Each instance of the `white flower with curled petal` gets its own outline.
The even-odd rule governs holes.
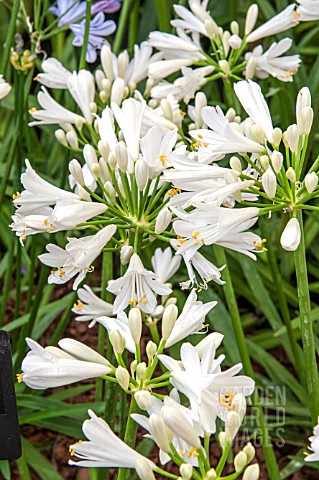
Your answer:
[[[298,8],[297,9],[297,13],[301,16],[299,17],[300,21],[312,21],[319,20],[319,4],[317,0],[297,0],[299,4]]]
[[[300,14],[296,10],[296,4],[293,3],[287,6],[284,10],[279,13],[250,33],[247,37],[247,42],[256,42],[257,40],[283,32],[295,26],[299,23],[300,19]]]
[[[76,290],[81,281],[85,278],[86,274],[93,271],[92,263],[100,254],[103,248],[109,241],[116,231],[116,225],[109,225],[94,235],[78,238],[68,238],[68,243],[64,249],[52,244],[48,244],[46,248],[48,252],[39,256],[40,261],[46,265],[57,268],[58,269],[52,272],[48,279],[48,283],[59,284],[63,284],[67,282],[72,278],[77,275],[72,288]]]
[[[158,126],[156,126],[151,128],[145,136],[141,139],[140,144],[142,155],[148,166],[149,172],[149,178],[152,179],[159,175],[164,170],[168,167],[167,159],[172,153],[174,147],[177,141],[177,130],[173,130],[166,133]]]
[[[273,43],[267,51],[263,53],[263,47],[260,45],[254,48],[252,52],[247,52],[245,58],[252,67],[253,71],[255,71],[256,77],[262,79],[266,78],[270,75],[282,81],[287,82],[293,81],[293,75],[297,73],[301,60],[299,55],[281,56],[292,46],[292,40],[289,38],[285,38],[277,42]]]
[[[10,92],[12,87],[11,86],[10,84],[6,82],[3,78],[3,75],[0,75],[0,100],[7,96]]]
[[[168,247],[164,250],[157,248],[154,253],[151,260],[154,272],[158,276],[158,280],[162,283],[166,283],[178,270],[181,262],[181,258],[174,256],[172,251],[170,247]]]
[[[103,419],[96,416],[93,411],[89,410],[90,420],[85,420],[82,427],[84,435],[87,437],[88,441],[82,441],[70,446],[71,455],[79,458],[79,461],[68,460],[70,465],[76,465],[82,467],[104,467],[109,468],[113,467],[130,468],[135,468],[138,461],[146,462],[153,471],[156,465],[151,461],[131,448],[115,435],[107,423]]]
[[[153,272],[145,269],[139,256],[135,252],[130,259],[129,266],[124,276],[110,282],[107,289],[116,296],[114,304],[113,313],[117,313],[124,310],[128,305],[135,306],[139,306],[141,310],[147,313],[151,313],[155,310],[157,303],[154,292],[160,295],[168,295],[172,290],[159,281],[157,275]]]
[[[24,381],[30,388],[37,389],[43,389],[66,385],[86,379],[109,374],[111,370],[109,362],[96,352],[80,342],[76,342],[76,355],[71,354],[63,348],[63,341],[60,341],[62,348],[52,347],[48,347],[44,348],[28,337],[26,341],[31,350],[26,356],[22,363],[22,374],[18,375],[19,382]]]
[[[80,321],[90,321],[89,328],[93,327],[97,320],[97,318],[103,315],[112,316],[113,312],[113,305],[105,301],[98,297],[88,285],[83,285],[83,288],[78,289],[77,293],[78,299],[77,303],[75,303],[73,309],[72,307],[72,312],[76,314],[75,320]]]
[[[305,458],[306,463],[307,462],[315,462],[319,461],[319,416],[318,418],[318,422],[316,426],[314,427],[313,432],[313,436],[309,436],[310,445],[309,449],[314,453],[309,453]]]
[[[41,64],[42,69],[44,73],[39,73],[35,78],[38,82],[47,87],[51,88],[68,89],[68,80],[72,73],[65,68],[56,58],[51,57],[44,60]]]

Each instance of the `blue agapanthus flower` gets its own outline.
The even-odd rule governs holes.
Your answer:
[[[64,26],[75,22],[81,18],[85,16],[86,10],[86,1],[80,1],[74,4],[74,0],[57,0],[56,5],[51,7],[50,7],[49,11],[58,17],[64,16],[58,21],[58,26]],[[115,12],[121,8],[121,0],[100,0],[92,4],[91,9],[91,15],[101,12],[107,13],[111,13]],[[71,7],[72,3],[74,5]]]
[[[100,50],[104,44],[108,44],[106,37],[112,34],[116,29],[116,25],[114,21],[110,20],[106,20],[104,15],[101,11],[91,20],[90,25],[88,44],[86,55],[86,60],[88,63],[92,63],[96,61],[97,57],[97,50]],[[82,46],[83,44],[85,28],[85,19],[79,23],[70,25],[70,28],[74,34],[75,37],[72,43],[75,46]]]

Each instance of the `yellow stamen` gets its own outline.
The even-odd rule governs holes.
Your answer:
[[[34,107],[33,107],[29,109],[29,113],[32,114],[36,112],[38,110]]]
[[[195,142],[193,145],[194,148],[200,147],[201,145],[201,143],[199,142]]]
[[[234,407],[233,401],[234,397],[234,394],[231,392],[226,392],[226,394],[222,396],[220,396],[220,403],[228,410],[232,410]]]
[[[179,188],[172,188],[168,191],[168,195],[171,196],[173,196],[177,194],[181,193],[181,189]]]
[[[76,303],[73,305],[76,311],[81,311],[84,307],[84,303],[82,302],[78,299]]]
[[[129,305],[134,307],[135,308],[137,304],[137,301],[134,299],[130,300],[128,302]]]
[[[33,81],[37,81],[39,79],[39,75],[36,75],[33,79]]]
[[[185,452],[184,450],[180,450],[179,452],[181,456],[184,456]]]
[[[18,383],[21,383],[23,380],[23,373],[20,373],[16,375],[17,377]]]
[[[21,194],[18,192],[17,192],[11,196],[13,197],[11,198],[16,199],[21,197]]]
[[[199,134],[198,133],[198,138],[201,139],[203,139],[203,135]]]
[[[93,272],[95,268],[92,264],[91,266],[86,268],[89,273]]]
[[[167,155],[163,154],[161,156],[160,154],[158,158],[160,159],[160,160],[162,164],[162,166],[165,166],[166,165],[166,161],[165,160],[167,157]]]
[[[294,14],[295,18],[300,18],[301,14],[299,12],[295,12]]]
[[[192,236],[192,238],[197,239],[198,235],[199,235],[199,231],[195,231]]]

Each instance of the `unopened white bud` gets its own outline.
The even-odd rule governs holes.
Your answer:
[[[229,184],[237,183],[238,181],[238,172],[234,170],[227,170],[225,174],[225,178],[226,184],[231,185]]]
[[[273,172],[271,168],[268,168],[262,176],[262,184],[265,192],[269,198],[274,198],[276,194],[277,182],[276,176],[274,172]]]
[[[117,64],[118,68],[118,76],[122,78],[124,78],[129,60],[128,52],[125,50],[118,55],[118,60]]]
[[[72,176],[77,183],[82,186],[85,184],[84,179],[82,168],[78,160],[74,159],[69,163],[69,170]]]
[[[120,254],[121,265],[127,265],[129,262],[134,252],[134,250],[132,246],[128,245],[124,245],[121,249]]]
[[[114,352],[116,356],[122,354],[124,350],[125,346],[125,340],[124,338],[119,331],[120,330],[112,330],[109,335],[109,338]]]
[[[141,158],[140,158],[136,161],[135,166],[135,173],[136,183],[139,190],[142,192],[145,187],[148,179],[148,166],[146,162]]]
[[[214,468],[211,468],[207,473],[206,475],[207,479],[208,480],[216,480],[217,476],[217,474]]]
[[[287,139],[287,131],[285,131],[282,136],[282,140],[284,144],[285,148],[289,148],[289,145]]]
[[[103,79],[102,81],[102,85],[103,91],[107,98],[109,98],[111,92],[112,82],[108,79]]]
[[[108,181],[111,181],[111,177],[105,160],[101,157],[99,160],[100,172],[100,177],[103,184],[104,184]]]
[[[81,200],[90,201],[91,201],[91,199],[90,195],[82,186],[78,184],[77,190],[79,191],[77,192]]]
[[[94,163],[92,166],[91,170],[92,174],[94,177],[99,179],[100,177],[100,173],[101,171],[99,163]]]
[[[59,347],[67,353],[80,360],[98,363],[103,365],[110,366],[110,362],[101,355],[86,345],[74,339],[70,338],[63,338],[58,343]]]
[[[254,138],[258,143],[263,144],[264,144],[265,140],[265,136],[263,128],[259,125],[258,124],[254,124],[253,126],[252,124],[251,130]]]
[[[226,30],[223,32],[222,28],[221,31],[221,33],[223,46],[225,57],[227,57],[230,49],[229,40],[229,39],[231,36],[230,32]]]
[[[216,35],[218,35],[219,31],[217,26],[215,22],[214,22],[212,18],[207,18],[204,22],[204,24],[207,36],[211,39]]]
[[[115,148],[115,153],[117,160],[118,165],[120,169],[122,172],[126,172],[128,163],[128,154],[126,145],[123,141],[119,141],[121,142],[118,142]]]
[[[291,181],[292,183],[296,182],[296,175],[295,170],[291,167],[289,167],[286,172],[286,176],[290,182]]]
[[[111,102],[118,104],[116,105],[120,105],[124,97],[125,81],[121,78],[117,78],[114,82],[111,89]]]
[[[65,130],[59,129],[58,128],[55,132],[55,137],[60,144],[66,147],[68,147],[68,143],[66,139],[66,135],[64,131]]]
[[[112,53],[111,49],[109,45],[103,45],[103,46],[101,50],[101,55],[100,55],[102,67],[106,77],[111,81],[113,81],[114,77],[113,70],[113,62]]]
[[[66,133],[66,138],[68,143],[72,149],[77,149],[78,147],[78,139],[76,133],[72,130],[71,130]]]
[[[126,195],[125,190],[123,185],[122,180],[121,178],[118,178],[117,182],[119,191],[123,198],[126,198]]]
[[[131,363],[130,368],[132,378],[133,377],[134,377],[137,367],[138,362],[136,361],[138,360],[133,360]]]
[[[236,435],[238,431],[241,424],[241,419],[239,414],[234,411],[230,411],[227,416],[227,418],[225,422],[225,429],[226,437],[228,441],[232,442]]]
[[[193,447],[197,449],[201,448],[201,443],[199,438],[190,422],[187,419],[180,411],[175,408],[168,406],[164,406],[162,409],[162,417],[167,427],[175,434],[186,442]]]
[[[282,248],[287,251],[294,251],[298,248],[300,241],[301,237],[301,233],[299,221],[295,218],[291,218],[288,222],[281,236],[280,241]]]
[[[313,114],[313,109],[309,106],[303,108],[301,116],[302,122],[302,127],[303,131],[299,133],[302,133],[309,134],[311,130],[313,122],[314,112]]]
[[[259,163],[264,170],[267,170],[269,166],[269,157],[266,155],[262,155],[258,160]]]
[[[223,450],[224,449],[225,449],[227,445],[228,441],[226,434],[224,431],[221,431],[218,435],[218,439],[220,444]]]
[[[304,182],[308,193],[312,193],[314,191],[318,184],[318,177],[316,173],[314,172],[311,173],[306,175],[305,178]]]
[[[91,145],[87,144],[86,144],[83,149],[83,155],[86,163],[91,171],[92,171],[92,167],[94,163],[98,163],[97,155],[96,154],[95,150]]]
[[[231,48],[235,50],[240,48],[242,44],[242,39],[237,35],[231,35],[231,36],[228,41]]]
[[[142,317],[141,312],[139,308],[132,308],[129,313],[128,321],[129,325],[129,327],[133,340],[135,344],[139,344],[141,338],[142,328]]]
[[[83,124],[83,120],[79,118],[77,120],[76,118],[75,124],[76,128],[80,131],[82,130]]]
[[[281,153],[281,152],[274,150],[271,155],[271,160],[273,168],[275,172],[275,173],[279,173],[282,167],[283,163],[283,156]]]
[[[95,114],[97,111],[97,106],[95,102],[90,102],[89,107],[90,105],[90,111]]]
[[[296,122],[298,126],[300,132],[302,133],[302,113],[304,108],[307,107],[311,107],[311,96],[310,91],[308,87],[303,87],[299,92],[297,97],[296,104]]]
[[[241,173],[243,168],[241,162],[238,157],[231,157],[230,162],[229,160],[230,167],[238,173]]]
[[[114,171],[117,165],[117,160],[115,154],[112,152],[111,151],[108,157],[108,163],[111,169]]]
[[[172,121],[173,119],[173,114],[171,106],[168,100],[166,99],[162,99],[160,103],[162,109],[164,114],[165,118]]]
[[[152,469],[149,463],[145,460],[137,460],[135,463],[135,469],[138,475],[141,480],[155,480],[155,477]]]
[[[146,82],[146,84],[144,94],[145,97],[149,96],[149,94],[151,90],[154,86],[155,84],[155,80],[153,79],[148,78]]]
[[[229,75],[231,71],[230,68],[230,66],[227,60],[220,60],[218,63],[221,70],[227,75]]]
[[[247,459],[247,463],[250,463],[253,459],[255,456],[255,449],[251,443],[249,442],[243,449],[243,450],[246,455]]]
[[[157,351],[157,346],[153,341],[149,341],[146,346],[146,350],[147,358],[150,360],[152,360],[154,357]]]
[[[203,124],[203,120],[201,116],[201,112],[203,108],[207,106],[207,100],[206,95],[202,92],[197,92],[195,96],[195,107],[196,123],[199,129],[200,128],[201,128]]]
[[[246,65],[245,76],[246,80],[252,79],[254,77],[256,70],[258,62],[257,58],[253,56],[251,56],[248,60],[247,64]]]
[[[111,181],[106,181],[104,185],[104,188],[108,195],[111,200],[115,200],[116,196],[116,192],[114,187]]]
[[[161,450],[167,453],[171,452],[170,451],[170,444],[173,438],[173,434],[166,426],[162,418],[152,413],[149,418],[149,422],[150,432],[154,440]]]
[[[238,35],[239,33],[239,25],[237,21],[232,21],[230,25],[230,29],[232,34],[234,35]]]
[[[295,153],[298,151],[299,134],[298,125],[294,124],[288,127],[286,134],[286,139],[290,150]]]
[[[245,35],[249,35],[255,27],[258,15],[258,8],[257,4],[252,4],[249,8],[247,12],[245,24]]]
[[[142,362],[137,365],[137,369],[136,369],[138,377],[142,380],[144,380],[146,378],[147,372],[147,367],[145,362]]]
[[[258,480],[259,478],[260,473],[260,469],[258,464],[255,464],[248,466],[244,473],[243,478],[243,480]]]
[[[104,140],[100,140],[98,143],[98,149],[100,154],[106,162],[108,159],[108,157],[110,152],[110,148],[108,142]]]
[[[225,116],[226,116],[226,118],[230,121],[228,122],[233,122],[236,116],[236,112],[235,109],[231,107],[231,108],[228,109]]]
[[[146,411],[150,409],[152,405],[152,396],[150,392],[145,390],[140,390],[142,391],[137,391],[134,395],[134,397],[138,405],[142,410],[146,410]]]
[[[164,207],[160,212],[156,219],[155,228],[155,232],[156,234],[160,234],[165,231],[168,226],[170,223],[172,218],[172,214],[170,210],[166,207]]]
[[[272,135],[273,141],[273,145],[277,147],[280,145],[282,138],[282,130],[279,128],[277,127],[273,129]]]
[[[180,474],[183,480],[190,480],[192,477],[193,468],[191,464],[185,463],[183,463],[180,467],[179,472],[180,470]]]
[[[122,367],[123,366],[118,366],[115,372],[115,376],[118,382],[122,389],[127,390],[129,385],[129,373],[126,368]]]
[[[242,451],[235,456],[234,463],[235,470],[236,472],[240,472],[245,466],[247,463],[247,458],[246,454]]]
[[[99,93],[99,97],[101,101],[101,102],[105,104],[107,101],[109,97],[108,96],[104,91],[105,90],[101,90]]]
[[[178,309],[176,305],[172,304],[171,304],[166,307],[165,308],[162,319],[162,339],[166,341],[169,337],[173,329],[178,316]]]
[[[96,70],[95,74],[95,78],[97,86],[99,91],[102,90],[102,82],[104,78],[105,80],[105,76],[102,70]]]

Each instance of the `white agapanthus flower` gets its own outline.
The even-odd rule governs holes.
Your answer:
[[[319,4],[317,0],[297,0],[299,5],[297,10],[297,14],[298,12],[300,16],[300,21],[312,21],[319,20]]]
[[[296,251],[300,243],[301,237],[301,231],[299,221],[295,218],[291,218],[288,222],[281,236],[280,241],[282,248],[287,251]]]
[[[176,28],[182,29],[189,33],[197,33],[205,36],[211,38],[218,30],[218,28],[207,10],[208,0],[205,0],[201,3],[196,0],[189,0],[189,4],[190,10],[183,6],[179,5],[174,5],[174,9],[176,14],[181,18],[179,19],[175,19],[171,21],[171,25]],[[207,26],[210,27],[207,30]]]
[[[177,130],[175,129],[165,133],[158,125],[149,129],[148,133],[141,139],[140,144],[142,155],[148,166],[149,174],[149,178],[152,179],[156,177],[169,166],[167,159],[171,156],[174,147],[177,141]]]
[[[125,312],[121,311],[117,314],[116,318],[112,318],[111,316],[104,314],[98,317],[96,320],[98,322],[106,328],[109,333],[113,331],[118,331],[125,340],[125,348],[132,353],[135,353],[136,349],[135,343],[133,339],[131,331],[129,327],[129,321],[127,316]]]
[[[318,424],[314,427],[313,432],[313,436],[309,437],[310,446],[309,448],[312,452],[313,453],[309,453],[305,458],[305,462],[315,462],[319,461],[319,416],[318,418]]]
[[[77,303],[75,303],[73,309],[72,307],[72,312],[76,314],[75,320],[80,321],[90,321],[89,328],[93,327],[97,320],[97,318],[103,315],[112,316],[113,312],[113,305],[103,300],[96,295],[88,285],[83,285],[83,288],[78,289],[77,293],[78,299]]]
[[[134,307],[138,305],[143,312],[147,313],[153,313],[157,304],[156,298],[154,293],[161,295],[167,295],[171,293],[171,289],[159,281],[157,275],[153,272],[145,269],[139,256],[135,252],[130,259],[129,266],[124,276],[110,282],[107,290],[117,296],[114,303],[113,313],[115,314],[126,309],[128,305],[134,306]]]
[[[296,26],[300,20],[300,14],[296,10],[296,4],[293,3],[289,5],[281,12],[276,15],[256,29],[247,36],[247,42],[255,42],[263,38],[278,34]]]
[[[131,448],[115,435],[107,423],[103,419],[96,416],[93,411],[89,410],[90,420],[85,420],[82,427],[84,435],[87,437],[88,441],[82,441],[70,446],[71,455],[80,459],[77,461],[69,460],[69,464],[84,467],[104,467],[108,468],[113,467],[132,468],[136,467],[137,462],[141,461],[146,463],[153,471],[155,464],[148,459]]]
[[[209,302],[204,304],[201,301],[197,300],[197,295],[195,290],[192,290],[185,303],[181,313],[178,317],[170,334],[164,346],[169,347],[192,334],[198,333],[207,326],[204,323],[206,315],[217,305],[216,301]]]
[[[167,247],[164,251],[161,248],[157,248],[154,253],[151,260],[154,272],[157,276],[159,281],[164,284],[168,282],[171,277],[178,271],[181,262],[181,258],[174,256],[171,248]]]
[[[56,268],[56,270],[52,270],[47,283],[59,284],[63,284],[67,282],[75,276],[77,276],[73,285],[73,290],[77,289],[81,281],[85,278],[87,273],[94,270],[92,263],[100,254],[103,248],[109,241],[116,231],[116,225],[108,225],[95,234],[89,236],[78,238],[68,238],[68,243],[64,249],[53,244],[48,244],[46,248],[48,252],[39,256],[40,261],[46,265]]]
[[[41,64],[42,69],[44,73],[39,73],[35,78],[38,82],[45,86],[50,88],[67,89],[68,87],[68,80],[73,74],[65,68],[56,58],[46,58]]]
[[[73,72],[72,76],[68,78],[68,82],[67,83],[69,91],[82,112],[85,119],[88,124],[91,124],[94,118],[93,114],[91,110],[91,105],[94,101],[95,91],[95,87],[94,78],[90,71],[85,70],[81,70],[78,72]]]
[[[0,100],[7,96],[10,92],[12,87],[11,86],[11,85],[4,80],[3,75],[0,75]]]
[[[263,53],[263,47],[260,45],[254,48],[252,52],[246,52],[245,59],[248,63],[246,70],[246,76],[248,72],[250,76],[255,74],[257,78],[265,79],[270,75],[282,81],[287,82],[293,81],[293,77],[298,71],[301,60],[299,55],[281,56],[288,51],[292,44],[292,40],[289,38],[285,38],[277,42],[273,43],[267,51]]]
[[[66,385],[86,379],[109,374],[111,370],[109,362],[95,351],[83,344],[74,340],[63,339],[59,343],[61,348],[53,347],[48,347],[44,348],[32,339],[28,338],[26,340],[30,350],[22,362],[22,374],[18,374],[18,380],[23,382],[31,388],[36,389],[43,389],[56,387]]]

